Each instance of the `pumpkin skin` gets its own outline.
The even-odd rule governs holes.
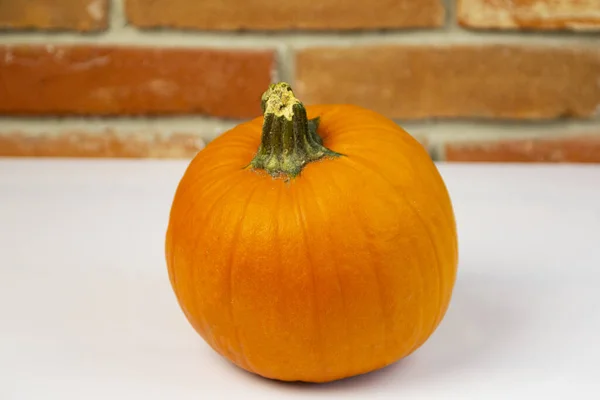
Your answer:
[[[326,382],[373,371],[394,363],[418,349],[436,329],[449,306],[457,270],[457,235],[452,205],[444,183],[429,155],[417,141],[393,122],[371,110],[349,105],[306,106],[308,118],[321,117],[318,132],[325,147],[344,156],[309,162],[294,179],[278,179],[260,170],[248,168],[261,142],[263,116],[239,125],[210,142],[190,163],[179,184],[173,200],[166,238],[166,258],[170,281],[181,308],[194,329],[217,352],[241,368],[267,378],[288,381]]]

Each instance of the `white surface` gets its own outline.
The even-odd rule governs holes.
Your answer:
[[[61,399],[220,399],[224,398],[265,399],[331,397],[356,398],[451,398],[470,399],[551,398],[600,399],[600,167],[440,165],[454,202],[460,237],[460,269],[450,310],[439,329],[423,347],[407,359],[381,371],[326,385],[282,384],[246,374],[214,354],[193,331],[178,308],[169,285],[163,257],[163,240],[171,199],[186,162],[18,160],[0,159],[0,400]]]

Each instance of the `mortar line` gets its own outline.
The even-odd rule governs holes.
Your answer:
[[[471,139],[488,138],[495,134],[501,137],[517,137],[542,135],[547,136],[585,132],[600,135],[600,119],[576,120],[513,121],[493,120],[486,121],[469,119],[459,120],[438,120],[433,122],[424,120],[401,121],[395,120],[397,124],[415,136],[427,136],[433,139]],[[141,129],[168,128],[169,130],[194,129],[205,127],[220,129],[234,126],[249,119],[223,119],[215,117],[189,115],[191,116],[116,116],[112,117],[92,116],[70,116],[66,117],[52,116],[41,117],[37,116],[0,116],[0,130],[4,131],[17,129],[44,130],[71,128],[100,129],[107,127],[119,127],[125,129]]]
[[[110,19],[111,27],[105,32],[83,35],[77,32],[44,32],[40,31],[20,32],[0,31],[0,45],[19,44],[69,44],[171,47],[239,48],[262,49],[273,49],[284,44],[293,49],[301,49],[307,47],[393,45],[474,45],[486,45],[501,44],[531,46],[586,46],[597,50],[600,37],[600,32],[594,33],[502,32],[475,32],[461,29],[449,31],[436,29],[432,30],[400,30],[383,32],[375,31],[329,32],[247,32],[243,33],[165,30],[139,30],[124,23],[124,17],[119,16],[118,4],[114,4]]]

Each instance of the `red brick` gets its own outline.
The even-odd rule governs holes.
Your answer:
[[[440,0],[382,0],[374,1],[352,0],[291,1],[273,0],[263,0],[257,1],[237,0],[204,1],[192,0],[126,0],[127,17],[130,23],[139,27],[169,27],[208,30],[288,30],[293,29],[320,30],[437,27],[443,25],[445,12]]]
[[[268,86],[275,57],[271,51],[234,51],[203,49],[130,48],[120,47],[65,47],[61,46],[21,47],[0,46],[0,114],[89,114],[106,115],[127,114],[131,115],[148,114],[205,114],[222,117],[252,117],[260,114],[260,96]]]
[[[550,162],[557,163],[561,162],[576,163],[600,163],[600,135],[567,138],[545,139],[502,140],[494,142],[472,143],[456,143],[445,145],[446,160],[450,161],[471,162]]]
[[[34,135],[17,131],[7,132],[0,132],[0,156],[19,157],[61,157],[118,158],[191,158],[204,147],[204,142],[196,135],[183,133],[167,136],[145,132],[131,133],[123,133],[113,129],[106,129],[105,131],[97,133],[75,130],[64,131],[57,134],[42,133]]]
[[[474,45],[418,46],[388,45],[384,46],[359,46],[336,48],[311,48],[299,51],[296,60],[296,73],[294,87],[298,95],[306,104],[325,103],[352,103],[373,109],[393,118],[413,119],[435,117],[455,118],[466,117],[488,118],[539,119],[562,117],[591,117],[600,111],[600,47],[541,47],[510,45]]]
[[[462,26],[476,28],[519,29],[534,29],[545,30],[554,29],[577,30],[600,30],[600,0],[458,0],[458,21]]]
[[[92,31],[104,30],[108,23],[108,0],[0,0],[0,29],[34,29]]]

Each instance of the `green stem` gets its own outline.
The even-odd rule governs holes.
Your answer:
[[[271,84],[263,95],[261,104],[264,115],[261,143],[256,154],[250,165],[256,169],[262,169],[274,177],[283,175],[292,178],[298,176],[306,164],[327,157],[336,157],[340,155],[328,149],[322,145],[322,140],[317,131],[319,119],[308,120],[305,108],[301,102],[295,97],[291,88],[287,83],[280,82],[276,84]]]

